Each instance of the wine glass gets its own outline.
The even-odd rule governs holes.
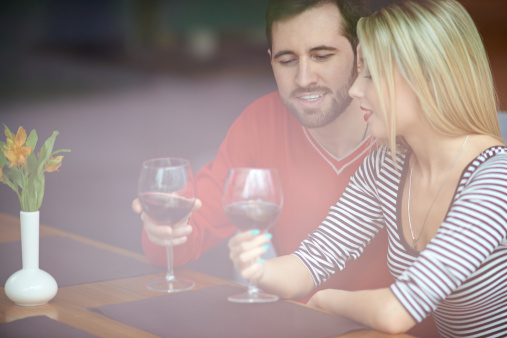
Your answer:
[[[225,185],[223,193],[222,200],[225,212],[231,222],[235,224],[240,230],[245,231],[255,229],[265,232],[274,224],[278,216],[282,206],[283,200],[281,184],[276,169],[240,168],[230,169]],[[247,292],[228,297],[229,301],[241,303],[259,303],[275,301],[279,299],[277,296],[268,294],[260,291],[257,287],[256,280],[250,280]]]
[[[188,160],[176,158],[159,158],[148,160],[143,162],[138,183],[138,195],[144,212],[153,220],[161,225],[174,225],[188,217],[195,201],[195,190],[194,177],[191,165]],[[147,283],[147,288],[154,291],[171,293],[186,290],[191,288],[196,284],[192,281],[178,278],[175,277],[173,269],[173,258],[172,235],[167,238],[166,252],[167,256],[167,272],[165,275],[152,280]]]

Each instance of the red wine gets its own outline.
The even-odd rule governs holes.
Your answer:
[[[140,201],[144,212],[151,218],[160,223],[173,225],[177,223],[187,216],[192,208],[194,203],[193,199],[189,200],[171,194],[154,192],[140,193]]]
[[[275,223],[280,211],[280,206],[272,203],[259,201],[246,201],[242,202],[236,202],[228,205],[224,208],[229,220],[239,228],[244,231],[254,229],[266,230]]]

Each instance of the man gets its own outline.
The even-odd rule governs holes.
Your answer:
[[[278,90],[259,99],[250,105],[232,125],[214,160],[202,168],[196,178],[199,201],[189,221],[174,226],[174,232],[170,227],[156,225],[143,214],[143,249],[150,262],[165,264],[165,250],[162,246],[167,240],[167,236],[173,231],[174,255],[175,266],[179,266],[196,259],[204,252],[236,232],[236,227],[226,218],[221,201],[221,194],[228,171],[234,167],[277,167],[283,187],[284,203],[279,218],[271,230],[273,247],[278,254],[291,254],[304,238],[318,226],[341,195],[351,176],[374,145],[368,134],[368,130],[358,103],[348,97],[348,91],[357,74],[356,53],[357,40],[355,28],[358,18],[369,14],[366,7],[358,0],[271,0],[266,11],[266,30],[269,47],[268,51]],[[388,273],[386,259],[387,249],[382,240],[375,240],[358,260],[349,262],[348,268],[320,287],[352,290],[386,287],[394,280]],[[140,214],[141,209],[137,199],[132,206]],[[377,236],[387,236],[384,230]]]

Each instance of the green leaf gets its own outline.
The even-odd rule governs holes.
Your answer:
[[[37,171],[37,175],[41,176],[42,175],[44,174],[45,167],[48,160],[52,152],[56,137],[59,133],[58,131],[54,131],[52,135],[47,139],[41,149],[40,154],[38,167]]]
[[[31,211],[36,211],[40,209],[43,200],[45,187],[45,178],[46,177],[42,176],[42,180],[36,180],[37,182],[36,186],[37,188],[37,195],[36,202],[34,206],[34,210]]]
[[[36,156],[34,152],[33,152],[28,156],[27,161],[27,169],[29,174],[36,174],[37,172],[38,162]]]
[[[69,149],[62,149],[55,151],[50,155],[53,156],[56,154],[64,152],[71,152],[71,150]]]
[[[19,167],[12,167],[14,168],[10,168],[10,170],[4,172],[4,176],[9,178],[11,181],[22,189],[24,189],[24,184],[22,175],[21,170]]]
[[[21,207],[22,211],[35,211],[39,210],[41,205],[44,192],[44,175],[42,175],[42,182],[37,175],[31,175],[29,179],[25,189],[22,190],[20,199]]]
[[[32,146],[33,148],[34,151],[35,149],[35,147],[38,140],[38,138],[37,134],[35,130],[32,130],[29,135],[26,142],[26,146]]]
[[[0,151],[0,168],[2,168],[10,163],[8,161],[7,159],[4,155],[3,152]]]
[[[44,175],[41,176],[41,181],[37,175],[31,176],[27,185],[30,187],[30,192],[25,196],[26,200],[25,203],[27,210],[23,211],[35,211],[39,210],[41,205],[44,194]]]
[[[20,198],[20,202],[21,210],[24,211],[29,211],[29,209],[30,209],[28,204],[30,199],[30,193],[31,193],[29,188],[25,189],[22,189],[21,191]]]

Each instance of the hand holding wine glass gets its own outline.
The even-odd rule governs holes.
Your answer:
[[[173,246],[181,245],[187,241],[187,237],[191,234],[193,230],[192,226],[187,223],[188,219],[184,219],[173,225],[168,225],[160,224],[148,216],[143,210],[139,198],[135,198],[132,203],[132,208],[135,213],[139,215],[142,221],[144,229],[150,241],[157,245],[162,246],[168,245],[169,238],[171,238]],[[196,198],[193,208],[190,212],[191,214],[199,210],[202,205],[202,202]]]
[[[187,160],[174,158],[160,158],[143,162],[138,185],[138,197],[143,211],[150,219],[158,224],[172,226],[180,223],[188,218],[195,202],[195,187],[193,174],[191,166]],[[172,242],[173,232],[171,231],[167,239],[164,243],[166,247],[167,259],[167,272],[164,276],[151,281],[146,285],[149,289],[161,292],[176,292],[192,288],[195,284],[191,281],[175,278],[173,270],[173,257]]]
[[[240,230],[253,232],[253,234],[259,233],[266,233],[271,226],[275,223],[282,206],[283,200],[281,185],[276,169],[238,168],[230,170],[224,189],[222,201],[226,213],[228,217]],[[256,285],[255,275],[254,278],[250,278],[248,292],[227,298],[234,302],[251,303],[276,301],[279,297],[260,292]],[[265,252],[265,248],[261,246],[271,237],[265,235],[253,240],[251,244],[254,249],[250,251],[251,258],[250,264],[256,263],[260,255]],[[237,236],[250,239],[251,235],[248,233],[243,233]],[[231,259],[233,254],[231,251]]]

